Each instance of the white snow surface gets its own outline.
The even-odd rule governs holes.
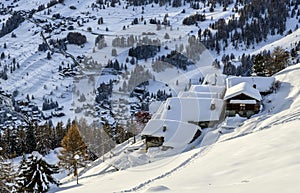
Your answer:
[[[221,86],[205,85],[191,85],[190,90],[188,91],[195,92],[200,92],[213,93],[217,93],[221,95],[222,97],[225,91],[225,86]]]
[[[182,97],[189,98],[189,97],[194,98],[219,98],[221,97],[219,93],[215,93],[203,92],[192,92],[186,91],[188,92],[180,92],[178,95],[178,97]]]
[[[254,88],[249,84],[245,82],[243,82],[227,89],[224,98],[224,100],[226,100],[239,95],[242,94],[244,94],[257,100],[260,101],[262,98],[258,90]]]
[[[280,81],[281,85],[277,92],[268,96],[268,98],[273,100],[265,105],[265,110],[259,114],[245,121],[232,132],[227,134],[220,134],[217,130],[209,131],[204,139],[206,143],[201,145],[190,151],[147,164],[140,166],[116,172],[79,178],[79,186],[74,182],[63,184],[60,189],[54,191],[64,193],[99,192],[179,192],[191,193],[198,192],[229,193],[236,192],[251,193],[255,192],[260,193],[270,192],[274,193],[291,192],[299,192],[300,166],[299,138],[300,134],[299,126],[300,122],[300,84],[299,80],[300,74],[300,64],[289,67],[275,75],[275,79]]]
[[[193,122],[210,121],[216,121],[220,119],[220,117],[224,103],[222,99],[210,98],[182,98],[174,97],[172,98],[168,98],[165,104],[164,110],[161,115],[161,119],[169,119],[178,120],[186,122],[193,121]],[[211,109],[211,104],[215,104],[215,109]]]
[[[258,92],[267,92],[271,90],[274,84],[275,80],[275,78],[273,77],[261,77],[257,76],[247,77],[241,77],[231,76],[233,77],[228,77],[226,80],[226,87],[229,88],[234,86],[243,82],[246,82],[251,85],[256,85],[256,89],[260,91]]]

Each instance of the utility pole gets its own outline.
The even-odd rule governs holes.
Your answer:
[[[78,154],[77,153],[74,157],[75,161],[75,169],[74,167],[76,178],[77,184],[79,184],[78,181],[78,174],[79,176],[78,171],[78,162],[79,158],[80,158]]]

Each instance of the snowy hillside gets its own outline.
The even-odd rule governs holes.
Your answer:
[[[72,182],[62,185],[61,189],[54,191],[66,193],[64,192],[95,192],[99,191],[108,192],[184,192],[278,192],[296,192],[300,191],[300,187],[298,183],[300,176],[300,170],[299,161],[300,159],[298,139],[300,135],[299,127],[300,101],[299,92],[300,84],[298,80],[300,76],[300,64],[289,67],[275,75],[276,80],[280,81],[281,85],[277,93],[270,94],[268,98],[272,102],[266,103],[266,107],[262,113],[245,121],[242,125],[231,132],[226,134],[221,134],[217,132],[211,132],[210,139],[216,138],[216,142],[210,145],[197,147],[193,150],[182,154],[166,158],[156,162],[112,173],[108,173],[99,175],[95,173],[85,177],[79,178],[79,186]]]
[[[300,61],[300,0],[254,0],[244,1],[222,0],[34,0],[1,0],[0,8],[0,156],[11,159],[18,165],[22,155],[38,151],[51,163],[58,163],[62,141],[71,127],[77,128],[87,147],[83,152],[86,166],[79,168],[79,186],[72,175],[62,178],[77,167],[73,150],[70,160],[73,165],[68,169],[61,167],[61,172],[56,175],[63,185],[58,188],[52,186],[50,192],[156,192],[160,191],[173,192],[261,192],[299,192],[296,181],[300,176],[298,144],[299,133],[300,101],[299,93]],[[226,117],[226,103],[223,99],[226,89],[239,83],[241,76],[247,76],[248,88],[272,93],[257,99],[262,111],[248,119],[244,117]],[[267,83],[265,78],[252,78],[256,76],[272,76]],[[249,104],[257,103],[248,100]],[[148,143],[147,137],[153,140]],[[156,141],[162,146],[157,147]]]

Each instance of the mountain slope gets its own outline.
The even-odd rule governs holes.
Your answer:
[[[259,115],[244,122],[244,124],[231,133],[221,135],[215,144],[208,146],[197,148],[191,151],[159,161],[122,171],[87,177],[79,180],[80,184],[76,188],[75,182],[64,184],[58,192],[95,192],[100,190],[106,192],[130,192],[140,190],[143,192],[154,192],[158,191],[175,192],[223,192],[296,192],[300,190],[297,180],[300,176],[300,156],[298,139],[300,135],[300,130],[297,128],[300,123],[300,117],[299,92],[300,84],[297,79],[300,75],[300,64],[286,68],[274,77],[281,82],[281,86],[276,93],[269,95],[272,102],[267,104],[264,111]]]

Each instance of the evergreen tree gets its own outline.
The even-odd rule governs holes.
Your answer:
[[[38,152],[34,152],[33,154],[29,155],[28,159],[24,161],[24,157],[21,163],[19,172],[18,176],[18,180],[19,188],[18,192],[35,193],[40,193],[47,192],[49,189],[51,184],[59,185],[59,182],[51,175],[58,173],[59,168],[58,167],[54,165],[48,164]]]
[[[18,173],[16,178],[16,182],[17,192],[25,192],[25,182],[26,178],[23,174],[23,172],[27,169],[28,165],[27,166],[26,157],[24,153],[22,156],[22,161],[21,159],[20,164],[18,169]]]
[[[51,129],[49,125],[47,124],[46,124],[42,126],[37,126],[36,133],[36,140],[37,142],[36,147],[37,151],[43,155],[44,155],[48,154],[51,148]]]
[[[2,156],[0,156],[0,192],[3,193],[9,193],[13,191],[15,187],[14,188],[15,175],[15,171],[12,163],[8,161]],[[0,148],[0,152],[2,150],[1,146]]]
[[[35,136],[34,129],[33,125],[29,125],[29,126],[26,131],[26,153],[31,153],[31,152],[36,150],[36,141]]]
[[[67,133],[64,137],[61,143],[63,149],[60,153],[62,154],[58,156],[59,160],[60,158],[59,165],[74,172],[74,175],[77,175],[77,169],[76,162],[80,165],[84,167],[84,161],[88,160],[87,159],[87,154],[86,152],[87,148],[80,134],[79,130],[75,121],[73,121],[70,128]],[[76,161],[75,159],[74,160],[75,155],[79,155],[80,159]]]
[[[26,149],[26,141],[25,143],[26,137],[26,133],[22,126],[20,126],[20,128],[19,126],[17,130],[16,143],[17,155],[21,155],[21,154],[25,153]]]
[[[261,54],[257,54],[259,55],[254,56],[253,61],[253,71],[256,75],[261,76],[266,76],[266,72],[265,69],[267,65],[266,57],[265,57]]]
[[[289,57],[289,53],[285,51],[282,47],[276,46],[278,47],[275,47],[272,53],[273,65],[274,71],[273,69],[273,74],[278,72],[282,70],[286,67],[287,67]]]
[[[253,70],[257,75],[264,76],[271,76],[276,73],[282,70],[288,65],[289,53],[282,48],[280,47],[275,47],[272,53],[272,54],[269,52],[263,52],[261,55],[261,53],[253,57]]]
[[[49,52],[47,52],[47,59],[50,60],[51,58],[51,53]]]
[[[62,122],[58,122],[55,129],[55,132],[53,132],[53,147],[57,147],[61,146],[61,142],[66,133],[66,129],[63,128],[63,124]]]

